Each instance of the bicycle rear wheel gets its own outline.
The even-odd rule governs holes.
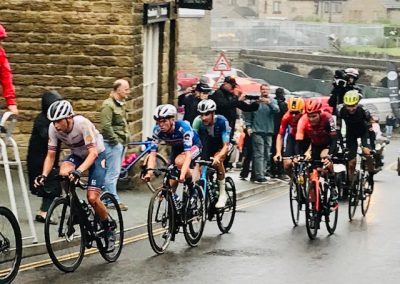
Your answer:
[[[306,224],[307,233],[310,239],[312,240],[316,238],[319,226],[319,222],[318,213],[316,210],[315,205],[315,197],[316,199],[315,192],[316,188],[314,182],[310,181],[307,183],[307,187],[308,187],[306,191],[308,194],[306,194],[305,214]]]
[[[50,257],[55,265],[61,270],[65,272],[73,272],[78,268],[84,256],[85,248],[85,240],[84,227],[77,215],[71,215],[71,209],[68,198],[56,198],[53,202],[48,211],[45,223],[45,242]],[[57,225],[51,224],[55,221]]]
[[[13,213],[9,209],[4,207],[0,207],[0,283],[11,283],[17,275],[21,261],[22,255],[22,240],[20,228],[18,222]]]
[[[112,194],[108,192],[104,192],[100,198],[103,203],[112,204],[115,209],[108,209],[108,217],[110,222],[112,226],[116,226],[113,228],[115,236],[114,245],[114,250],[108,250],[108,240],[106,241],[107,236],[105,233],[103,236],[103,240],[98,241],[98,245],[99,251],[102,256],[106,261],[111,262],[115,262],[119,257],[121,253],[123,245],[124,237],[124,227],[122,215],[118,202]]]
[[[172,203],[173,202],[172,197],[168,190],[169,189],[159,188],[153,195],[150,201],[149,206],[148,212],[147,227],[150,244],[152,248],[155,253],[160,254],[164,253],[170,243],[172,237],[174,233],[175,228],[174,219],[174,209]]]
[[[361,203],[361,208],[363,216],[367,214],[370,204],[371,200],[371,196],[373,191],[374,184],[370,180],[374,177],[367,173],[362,177],[362,178],[360,182],[360,188],[362,196]]]
[[[149,189],[153,192],[155,192],[155,191],[163,186],[163,180],[164,176],[162,172],[154,171],[151,179],[147,182],[146,183]],[[159,169],[160,168],[166,168],[168,163],[167,159],[162,156],[161,154],[157,153],[156,156],[156,164],[155,168]],[[143,166],[141,166],[145,169],[147,169],[147,167],[149,155],[144,156]]]
[[[294,226],[298,226],[298,224],[300,216],[300,210],[301,206],[300,199],[300,195],[301,193],[299,192],[297,184],[295,182],[291,181],[289,187],[289,192],[290,206],[292,222],[293,222]]]
[[[183,214],[184,222],[183,230],[185,239],[188,244],[193,247],[197,245],[201,238],[204,230],[206,216],[205,205],[202,188],[198,184],[194,185],[195,194],[188,197],[185,201]]]
[[[228,196],[228,198],[226,202],[225,207],[217,210],[217,223],[218,227],[222,233],[228,233],[230,230],[233,224],[235,218],[236,210],[236,189],[235,184],[232,178],[230,177],[226,177],[225,181],[226,185],[226,192]]]
[[[348,213],[349,219],[351,222],[354,217],[358,204],[359,204],[360,190],[359,185],[360,187],[359,179],[359,175],[360,175],[359,171],[356,171],[354,175],[354,179],[351,185],[349,196],[349,200]]]

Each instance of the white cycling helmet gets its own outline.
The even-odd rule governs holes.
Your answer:
[[[157,106],[154,112],[153,118],[156,120],[163,118],[166,118],[175,117],[177,113],[177,111],[176,107],[170,104],[164,104],[166,105],[161,105]]]
[[[205,100],[200,101],[197,107],[198,112],[202,114],[205,113],[209,112],[216,111],[216,104],[213,100],[209,99]]]
[[[355,68],[348,68],[344,70],[347,75],[350,76],[351,76],[357,79],[359,76],[359,71]]]
[[[55,121],[73,116],[74,114],[72,106],[70,102],[66,100],[60,100],[51,104],[49,108],[47,113],[47,117],[50,121],[54,122]]]

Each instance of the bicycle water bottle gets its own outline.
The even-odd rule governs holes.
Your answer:
[[[178,194],[174,193],[172,196],[172,198],[174,202],[176,208],[179,214],[179,211],[182,207],[182,203]]]

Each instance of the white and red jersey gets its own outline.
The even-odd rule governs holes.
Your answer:
[[[70,148],[72,154],[74,154],[84,159],[87,157],[89,148],[96,147],[99,154],[105,150],[102,136],[90,120],[80,115],[73,116],[73,126],[72,131],[68,133],[58,132],[55,127],[53,123],[50,124],[49,129],[49,136],[48,149],[54,151],[57,149],[58,141],[60,141],[65,144]]]

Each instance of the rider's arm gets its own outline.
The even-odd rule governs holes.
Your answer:
[[[88,148],[88,154],[86,158],[83,162],[77,169],[78,170],[82,172],[83,172],[90,168],[93,164],[98,156],[98,152],[96,147],[92,147]]]
[[[329,130],[330,140],[329,151],[329,155],[331,155],[335,154],[337,145],[337,135],[336,128],[333,117],[329,117],[328,121],[327,119],[327,124],[326,126]]]
[[[15,90],[15,88],[12,81],[12,71],[5,52],[3,48],[1,46],[0,49],[0,82],[2,86],[3,92],[2,94],[6,101],[7,105],[8,106],[12,105],[16,105]]]
[[[42,174],[43,175],[47,177],[48,175],[51,171],[53,167],[55,161],[56,155],[56,151],[50,150],[48,150],[47,153],[46,157],[44,161],[43,167]]]

